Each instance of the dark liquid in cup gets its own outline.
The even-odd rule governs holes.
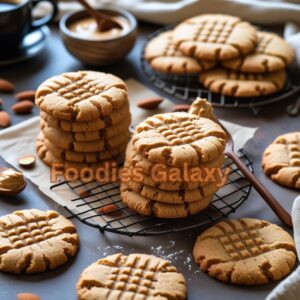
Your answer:
[[[8,11],[14,8],[17,4],[18,3],[6,2],[1,2],[0,0],[0,13],[3,12]]]

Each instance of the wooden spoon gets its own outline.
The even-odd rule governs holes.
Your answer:
[[[19,187],[18,189],[14,190],[2,188],[0,186],[0,195],[9,196],[14,196],[18,194],[24,190],[27,184],[27,181],[25,177],[23,177],[24,181],[24,184]],[[5,171],[9,169],[9,168],[4,167],[0,167],[0,175]]]
[[[274,197],[263,185],[255,176],[244,164],[236,154],[234,151],[234,143],[231,135],[226,129],[219,121],[215,116],[214,119],[223,129],[227,133],[227,138],[225,151],[225,155],[232,159],[239,169],[247,179],[253,186],[267,204],[273,211],[282,222],[282,223],[291,228],[293,227],[291,215],[288,213]]]
[[[96,20],[99,33],[100,32],[104,32],[109,30],[113,28],[123,28],[123,27],[120,21],[115,17],[98,11],[91,7],[86,0],[78,0],[81,4],[94,19]]]

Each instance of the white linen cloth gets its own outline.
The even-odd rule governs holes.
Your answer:
[[[103,5],[112,5],[125,8],[133,13],[138,19],[158,24],[169,24],[178,22],[195,15],[206,13],[222,13],[236,15],[251,22],[262,24],[282,24],[289,21],[300,24],[300,1],[287,1],[283,0],[279,1],[257,0],[158,0],[154,1],[148,0],[88,0],[95,7]],[[74,9],[81,9],[80,4],[71,1],[59,2],[60,9],[62,13]]]
[[[35,140],[39,133],[39,117],[33,117],[33,118],[6,129],[0,131],[0,152],[2,157],[11,165],[16,169],[20,169],[18,163],[18,158],[28,154],[33,154],[36,152],[35,147]],[[75,209],[74,204],[70,201],[74,196],[69,188],[65,185],[58,189],[52,190],[50,188],[54,183],[50,183],[50,168],[43,163],[40,159],[37,159],[36,167],[31,170],[21,170],[25,176],[38,186],[41,191],[52,199],[57,203],[63,206],[67,206],[70,208]],[[140,108],[136,105],[137,101],[144,98],[157,97],[158,95],[140,83],[132,79],[126,81],[128,87],[130,103],[130,108],[133,120],[132,122],[134,126],[139,123],[151,114],[167,112],[171,110],[174,105],[171,101],[165,99],[158,110],[149,112]],[[227,122],[223,122],[223,123],[232,135],[235,142],[236,150],[242,148],[246,142],[254,136],[256,128],[250,128]]]
[[[293,273],[279,284],[268,296],[266,300],[300,300],[300,267],[298,267]],[[294,236],[298,257],[300,254],[300,199],[299,195],[295,200],[292,209],[292,217],[294,228]]]
[[[284,0],[155,0],[88,0],[92,6],[99,7],[103,5],[111,5],[124,8],[133,13],[139,20],[151,22],[157,24],[165,25],[179,22],[185,19],[199,14],[210,13],[218,13],[229,14],[239,16],[243,19],[256,24],[265,25],[284,25],[284,38],[291,44],[295,51],[297,64],[300,65],[300,0],[292,0],[288,1]],[[59,1],[59,14],[58,19],[68,12],[82,9],[82,7],[77,1],[70,0]],[[35,13],[38,15],[43,15],[49,13],[49,6],[43,2],[36,8]]]

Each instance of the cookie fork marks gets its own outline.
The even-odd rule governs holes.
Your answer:
[[[68,220],[54,211],[42,211],[35,209],[27,210],[17,211],[9,215],[4,216],[0,218],[0,271],[15,273],[35,273],[45,271],[49,269],[53,269],[65,263],[70,257],[75,255],[78,249],[79,241],[74,225]]]
[[[246,219],[223,221],[203,232],[197,239],[193,252],[195,261],[199,264],[202,271],[207,272],[211,276],[225,282],[229,282],[234,284],[251,285],[265,284],[270,281],[278,280],[287,275],[292,269],[296,261],[295,248],[294,242],[288,233],[278,226],[262,220],[244,218]]]
[[[90,71],[77,71],[79,72],[66,73],[50,78],[40,85],[36,93],[36,103],[44,112],[53,117],[60,119],[67,120],[86,121],[95,120],[101,117],[109,115],[114,110],[118,110],[123,104],[128,102],[126,84],[120,79],[110,74]]]
[[[201,118],[187,113],[179,112],[156,115],[148,118],[137,127],[132,140],[133,146],[136,151],[143,154],[148,159],[153,162],[160,163],[165,163],[172,166],[181,167],[185,164],[193,166],[215,159],[221,155],[224,151],[226,134],[217,124],[210,120],[205,118]]]
[[[84,270],[77,284],[77,293],[80,300],[89,299],[112,299],[110,300],[137,298],[135,299],[168,300],[182,300],[186,299],[186,287],[184,278],[182,274],[178,273],[175,267],[171,266],[169,262],[153,256],[142,254],[131,254],[127,256],[120,254],[115,254],[99,260]]]

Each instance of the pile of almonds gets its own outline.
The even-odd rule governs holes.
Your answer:
[[[28,91],[23,91],[16,94],[15,93],[15,98],[18,102],[11,106],[11,110],[16,114],[21,114],[19,115],[27,114],[31,113],[34,106],[35,92],[34,90],[26,90]],[[11,118],[9,114],[5,111],[3,109],[3,105],[4,101],[0,97],[0,128],[5,128],[11,125]],[[9,94],[14,92],[15,88],[14,84],[9,81],[5,79],[0,79],[0,93],[2,93]]]

